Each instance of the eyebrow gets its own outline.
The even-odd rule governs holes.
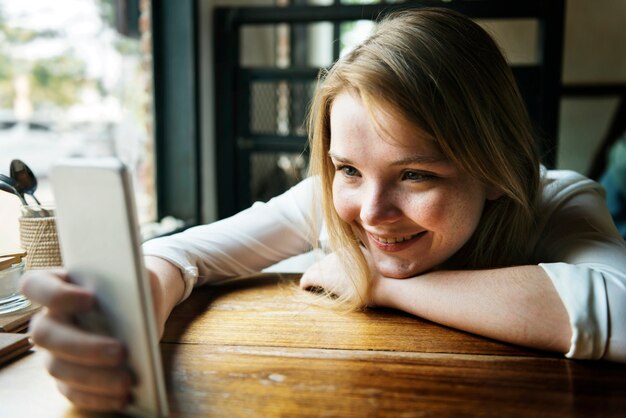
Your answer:
[[[393,166],[399,166],[415,164],[429,164],[448,163],[449,159],[442,155],[433,156],[427,155],[412,155],[395,161],[390,164]],[[350,163],[350,160],[339,155],[332,153],[330,150],[328,153],[329,157],[338,162],[345,163]]]

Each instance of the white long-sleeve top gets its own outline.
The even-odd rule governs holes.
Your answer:
[[[542,170],[543,191],[539,205],[536,238],[528,243],[534,247],[534,257],[552,281],[568,312],[572,329],[571,347],[566,356],[571,358],[604,359],[626,362],[626,244],[617,231],[604,201],[604,191],[600,185],[575,172]],[[207,283],[217,283],[228,279],[256,273],[282,260],[310,251],[315,232],[322,230],[322,211],[315,193],[315,179],[309,178],[266,203],[257,203],[250,208],[230,218],[206,225],[191,228],[182,233],[149,241],[143,245],[144,255],[156,256],[169,261],[181,269],[186,284],[183,300],[189,296],[193,287]]]

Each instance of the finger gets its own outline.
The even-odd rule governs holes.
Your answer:
[[[39,304],[47,307],[52,311],[59,314],[72,314],[78,312],[84,312],[93,308],[95,304],[95,299],[93,294],[88,290],[68,282],[69,278],[66,273],[59,271],[30,271],[25,273],[21,280],[21,290],[24,295],[33,301]]]
[[[300,279],[300,288],[307,290],[312,290],[324,287],[319,283],[321,276],[322,278],[322,273],[318,262],[309,267],[303,274]]]
[[[86,392],[99,395],[122,398],[129,396],[132,385],[132,381],[130,373],[127,368],[117,367],[103,367],[85,366],[72,363],[56,357],[48,356],[48,370],[51,375],[66,385],[81,392]]]
[[[304,290],[310,291],[314,293],[323,293],[324,289],[323,285],[317,284],[316,284],[314,280],[311,280],[304,277],[302,277],[299,284],[300,288]]]
[[[123,345],[120,341],[110,337],[89,333],[46,314],[35,315],[31,323],[31,332],[34,343],[50,352],[56,357],[78,364],[103,367],[120,365],[126,360],[126,352]]]
[[[309,288],[311,284],[305,272],[301,277],[299,283],[300,288],[305,290]]]
[[[130,402],[130,396],[109,396],[91,393],[82,391],[58,381],[57,385],[61,393],[73,403],[76,407],[93,411],[108,412],[123,410]]]
[[[321,294],[326,294],[330,295],[332,293],[327,290],[326,286],[321,284],[319,281],[319,275],[313,274],[307,274],[310,270],[301,277],[299,285],[301,289],[305,290],[312,293]]]
[[[303,289],[318,292],[322,289],[326,289],[332,291],[338,287],[336,281],[339,277],[336,273],[324,268],[324,266],[319,262],[306,269],[308,270],[301,276],[300,283],[300,287]]]

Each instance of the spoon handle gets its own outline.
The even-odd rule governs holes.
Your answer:
[[[41,206],[41,204],[39,200],[35,197],[34,193],[30,193],[29,195],[34,199],[37,204],[37,205]]]
[[[23,193],[20,193],[15,186],[15,180],[0,173],[0,182],[2,183],[0,189],[9,193],[16,195],[21,201],[24,206],[28,206],[28,204],[24,197]]]

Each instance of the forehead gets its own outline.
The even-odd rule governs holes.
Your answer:
[[[332,149],[345,148],[352,150],[362,144],[372,145],[371,142],[389,145],[403,152],[427,156],[438,160],[445,159],[443,154],[434,138],[414,124],[409,122],[406,117],[391,107],[375,103],[366,105],[357,93],[346,91],[337,95],[333,101],[330,112],[330,130],[331,138],[330,145]]]

